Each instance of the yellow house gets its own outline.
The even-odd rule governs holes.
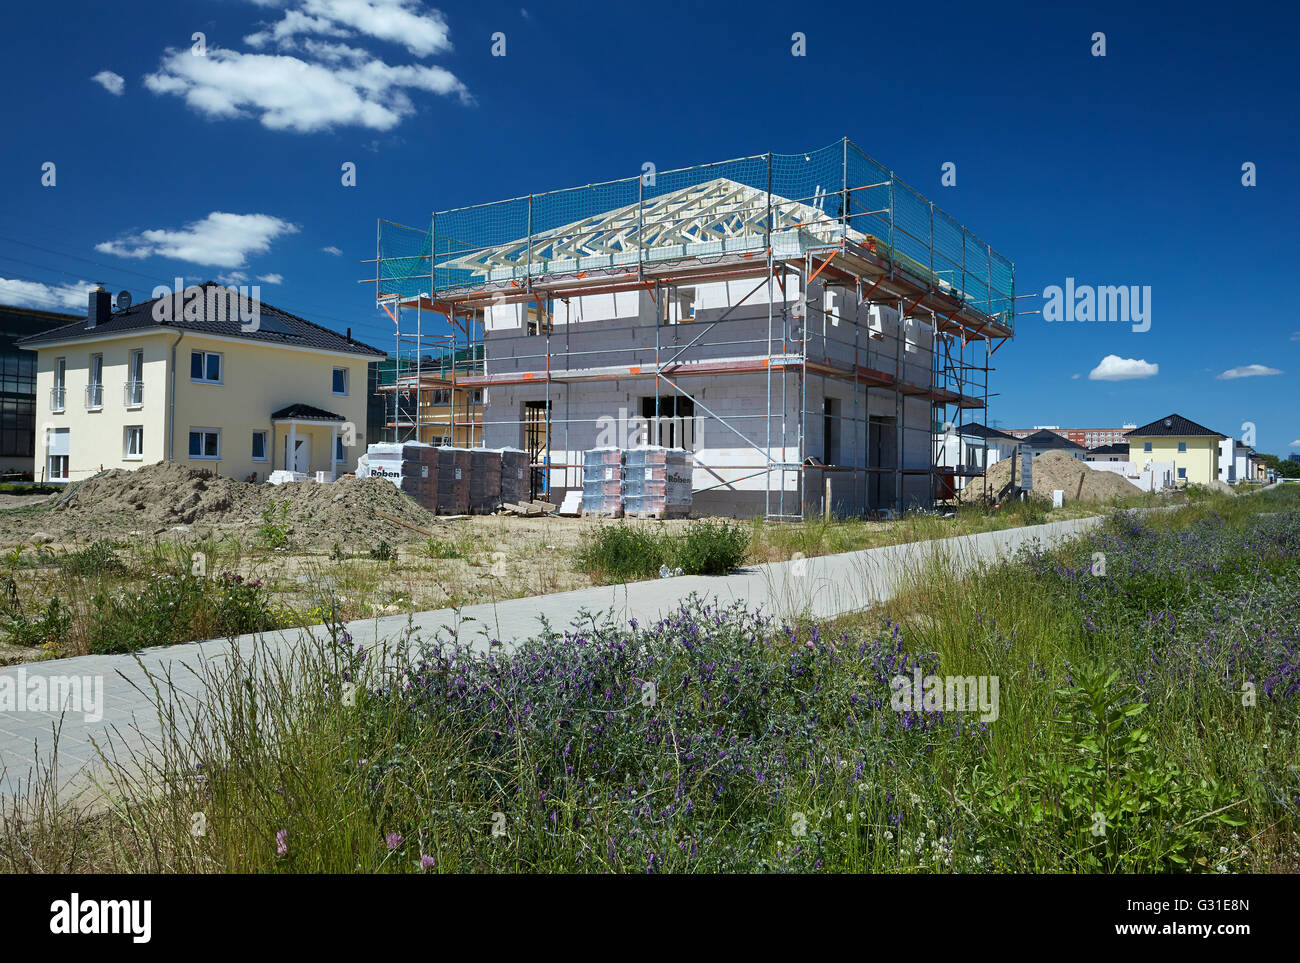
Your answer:
[[[103,287],[90,292],[88,318],[20,340],[20,347],[37,352],[35,477],[54,482],[78,481],[108,468],[131,468],[166,460],[259,482],[275,470],[345,472],[365,449],[367,364],[384,356],[383,352],[212,282],[135,305],[119,303],[116,310]]]
[[[1129,458],[1140,472],[1148,462],[1174,462],[1178,484],[1208,484],[1219,477],[1219,443],[1225,436],[1176,414],[1171,415],[1125,433],[1129,448]]]
[[[446,379],[429,377],[425,375],[417,389],[415,377],[404,378],[398,386],[386,385],[380,387],[380,393],[386,397],[387,428],[398,428],[398,438],[415,439],[428,444],[471,448],[482,446],[482,388],[463,388]],[[414,402],[418,394],[418,414]],[[397,401],[391,400],[396,391]]]

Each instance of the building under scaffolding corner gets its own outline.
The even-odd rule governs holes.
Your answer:
[[[582,451],[596,447],[654,444],[688,448],[693,454],[693,503],[698,514],[757,515],[778,519],[923,507],[982,490],[979,466],[946,463],[951,426],[986,422],[992,354],[1014,335],[1014,265],[845,139],[809,154],[766,154],[438,212],[427,231],[379,221],[375,283],[377,301],[395,322],[394,426],[405,422],[399,395],[418,421],[424,391],[443,391],[448,429],[434,437],[529,451],[535,495],[553,500],[582,484]]]

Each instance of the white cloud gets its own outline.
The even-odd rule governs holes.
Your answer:
[[[416,111],[406,91],[420,90],[442,95],[458,95],[463,102],[472,103],[466,88],[452,73],[439,66],[391,66],[381,60],[352,58],[346,65],[313,63],[290,55],[252,54],[210,48],[206,57],[195,57],[187,51],[168,51],[158,71],[145,77],[145,86],[154,93],[181,96],[191,108],[211,118],[257,117],[267,129],[315,132],[345,125],[388,131]]]
[[[1257,364],[1241,366],[1226,370],[1215,377],[1219,380],[1231,380],[1251,377],[1277,375],[1282,374],[1281,370]]]
[[[1295,341],[1300,341],[1300,330],[1292,333],[1290,340]]]
[[[1158,364],[1150,364],[1144,360],[1134,359],[1125,359],[1113,354],[1105,356],[1089,374],[1089,380],[1110,381],[1120,381],[1149,378],[1155,376],[1159,369]]]
[[[274,285],[282,284],[283,280],[283,276],[275,272],[263,275],[259,275],[257,279],[263,283]]]
[[[413,55],[423,57],[451,50],[448,24],[439,9],[423,10],[418,0],[301,0],[300,8],[286,11],[282,19],[268,28],[244,38],[250,46],[260,48],[273,41],[279,44],[292,43],[293,38],[303,34],[333,37],[347,37],[359,34],[405,47]]]
[[[331,245],[321,248],[323,252],[336,256],[340,256],[343,254],[342,250],[335,246]]]
[[[49,285],[42,283],[0,277],[0,303],[17,306],[23,306],[49,311],[60,311],[74,308],[79,314],[85,314],[88,306],[88,292],[96,286],[88,281],[59,285]]]
[[[1290,443],[1290,447],[1296,448],[1300,448],[1300,439],[1296,439]]]
[[[1071,376],[1071,380],[1076,380],[1080,378],[1082,374],[1076,373]]]
[[[124,90],[125,82],[123,77],[111,71],[104,70],[89,78],[94,82],[98,83],[107,91],[115,96],[122,96]]]
[[[152,256],[163,256],[207,266],[235,268],[244,266],[249,255],[265,253],[274,239],[300,230],[297,226],[274,216],[262,214],[233,214],[213,211],[204,219],[192,222],[179,230],[157,229],[144,231],[135,236],[96,244],[96,250],[122,257],[140,259]]]

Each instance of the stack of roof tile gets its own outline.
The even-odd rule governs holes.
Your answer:
[[[686,450],[651,446],[643,448],[631,449],[625,452],[622,490],[624,514],[630,517],[659,518],[689,517],[692,503],[692,473],[691,454]]]
[[[623,480],[623,451],[616,448],[599,448],[584,451],[582,512],[584,516],[611,517],[621,517],[623,513],[622,488]]]

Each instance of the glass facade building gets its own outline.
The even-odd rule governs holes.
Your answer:
[[[14,474],[31,477],[35,444],[36,369],[37,352],[18,348],[16,340],[82,319],[83,315],[63,314],[13,306],[0,305],[0,475],[10,479]]]

